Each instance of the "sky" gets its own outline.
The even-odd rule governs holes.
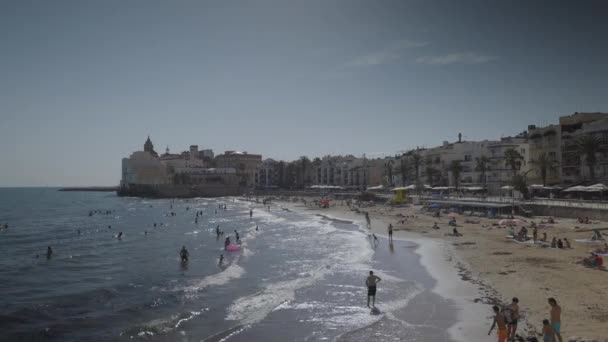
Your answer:
[[[56,1],[3,0],[0,9],[0,186],[50,186],[117,185],[121,176],[121,159],[142,148],[148,134],[159,152],[187,150],[192,143],[218,152],[240,150],[282,160],[337,154],[377,156],[390,155],[419,146],[430,147],[456,140],[460,131],[466,140],[496,139],[526,130],[528,124],[544,125],[558,122],[559,116],[588,111],[608,111],[608,26],[604,23],[608,10],[607,1],[450,0],[384,1],[335,0],[277,1],[158,1],[154,0]]]

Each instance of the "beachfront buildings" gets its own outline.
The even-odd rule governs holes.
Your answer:
[[[242,152],[234,151],[225,151],[224,153],[215,157],[214,161],[217,168],[235,168],[242,177],[243,186],[252,187],[255,185],[256,171],[258,167],[262,162],[262,156],[258,154],[250,154],[246,151]]]
[[[235,195],[246,189],[249,184],[247,181],[250,170],[257,168],[257,161],[261,161],[261,156],[228,151],[223,155],[213,158],[213,153],[210,149],[199,151],[198,145],[191,145],[188,151],[175,154],[170,153],[168,146],[163,155],[159,156],[155,149],[149,137],[144,144],[143,151],[133,152],[129,157],[122,160],[122,174],[119,191],[119,195],[133,195],[169,197],[216,196]]]
[[[310,178],[311,185],[326,186],[336,186],[348,189],[359,189],[363,190],[368,187],[381,185],[383,181],[383,160],[379,158],[377,159],[369,159],[365,157],[357,157],[350,155],[344,156],[326,156],[322,158],[313,160],[310,170],[312,174]]]

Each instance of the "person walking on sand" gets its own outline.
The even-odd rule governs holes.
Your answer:
[[[493,322],[491,327],[488,333],[489,336],[496,325],[498,326],[497,335],[498,333],[498,342],[506,342],[507,336],[507,329],[504,316],[500,311],[499,307],[495,305],[494,307],[493,305],[493,310],[495,314]]]
[[[559,341],[560,342],[562,342],[561,331],[561,308],[557,303],[557,301],[553,298],[548,298],[548,302],[551,306],[550,315],[552,328],[553,328],[555,335]]]
[[[508,330],[508,337],[510,341],[514,341],[517,328],[517,326],[519,318],[519,309],[518,302],[519,302],[517,297],[514,297],[511,304],[509,305],[509,309],[511,313],[510,321],[507,326]]]
[[[392,224],[389,224],[388,229],[389,240],[392,240],[393,231],[393,227]]]
[[[373,271],[370,271],[368,276],[366,280],[366,285],[368,289],[367,304],[368,307],[370,307],[370,298],[372,299],[372,305],[371,307],[375,307],[375,299],[378,281],[379,283],[382,279],[374,275]]]

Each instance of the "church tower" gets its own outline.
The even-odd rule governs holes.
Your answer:
[[[154,151],[154,147],[151,141],[149,135],[144,145],[144,151],[147,152],[153,153]]]

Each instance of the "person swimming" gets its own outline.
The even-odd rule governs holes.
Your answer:
[[[184,244],[180,252],[181,261],[183,262],[187,262],[189,257],[189,253]]]

